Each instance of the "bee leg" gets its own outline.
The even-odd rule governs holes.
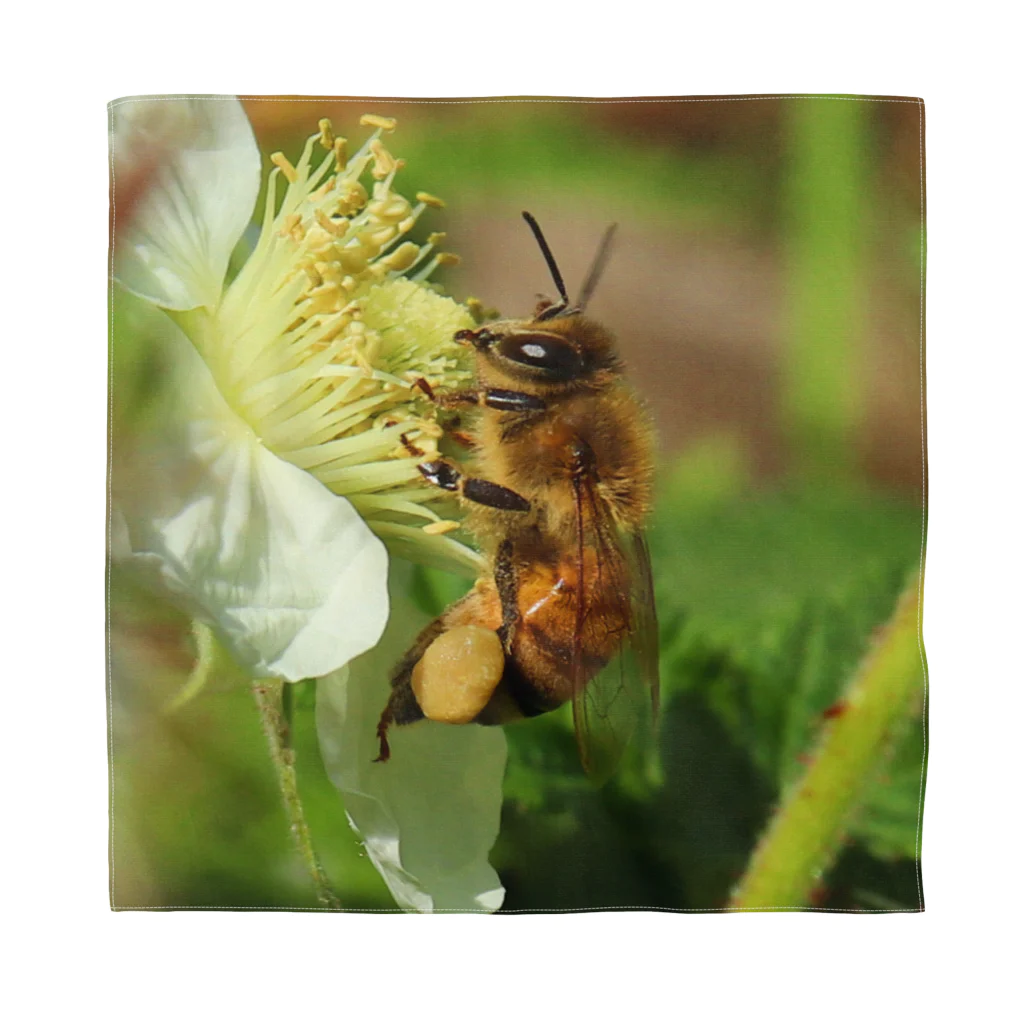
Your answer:
[[[444,630],[443,619],[436,619],[423,630],[395,668],[391,677],[391,690],[388,701],[379,720],[376,732],[379,748],[378,754],[373,763],[387,762],[390,757],[390,748],[387,737],[390,727],[412,724],[424,718],[411,686],[411,678],[413,670],[425,651]]]
[[[412,456],[417,457],[421,457],[427,453],[417,446],[409,439],[408,432],[405,432],[400,435],[400,442],[405,450]]]
[[[502,608],[502,623],[498,630],[498,634],[502,641],[506,653],[511,654],[515,631],[519,620],[518,599],[518,581],[515,566],[512,558],[513,546],[509,540],[504,540],[499,547],[494,568],[494,577]]]
[[[525,392],[494,388],[486,388],[444,392],[436,392],[425,379],[420,378],[412,385],[421,389],[429,400],[444,408],[453,408],[465,406],[485,406],[499,411],[522,412],[537,412],[547,409],[547,404],[541,397]]]
[[[383,763],[391,757],[391,747],[387,740],[387,734],[392,725],[411,725],[424,717],[410,682],[415,666],[425,646],[418,643],[415,649],[415,661],[411,655],[403,658],[391,683],[391,694],[377,724],[377,756],[374,760],[374,764]]]
[[[530,510],[530,504],[528,500],[512,490],[495,483],[479,478],[465,478],[454,464],[445,460],[436,460],[422,463],[418,466],[419,472],[431,483],[441,488],[458,494],[467,500],[489,507],[504,511],[526,512]]]
[[[387,737],[389,729],[393,726],[410,725],[424,717],[412,691],[408,676],[395,681],[388,703],[385,707],[377,724],[376,733],[378,744],[378,755],[372,763],[384,763],[389,760],[391,752]]]
[[[393,716],[389,702],[379,720],[376,730],[376,734],[378,742],[378,756],[373,759],[373,763],[385,763],[390,759],[391,753],[387,737],[388,728],[393,724]]]

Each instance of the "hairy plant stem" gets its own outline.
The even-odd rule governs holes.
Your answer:
[[[807,908],[814,887],[839,850],[851,818],[861,803],[869,784],[877,777],[902,725],[922,707],[925,667],[919,641],[919,583],[916,578],[900,599],[891,618],[878,635],[841,699],[832,709],[804,776],[795,784],[769,824],[730,903],[731,909],[762,910]]]
[[[264,731],[267,739],[290,829],[298,851],[310,874],[318,901],[322,906],[332,909],[341,909],[341,905],[331,888],[314,849],[299,793],[290,736],[290,694],[284,695],[289,685],[277,680],[266,679],[254,681],[252,688]]]

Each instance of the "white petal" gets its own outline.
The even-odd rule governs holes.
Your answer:
[[[127,289],[167,309],[185,310],[203,306],[214,308],[219,302],[230,255],[251,218],[260,183],[260,157],[249,122],[239,102],[232,97],[172,98],[161,100],[139,98],[118,101],[113,109],[113,190],[115,241],[115,276]]]
[[[161,457],[158,470],[165,487],[149,495],[149,502],[137,501],[125,516],[133,560],[157,571],[163,583],[179,595],[193,613],[216,628],[238,662],[255,676],[273,676],[293,681],[326,675],[372,647],[380,637],[388,617],[387,552],[348,501],[332,493],[312,476],[271,454],[228,408],[211,383],[208,370],[185,339],[179,336],[179,355],[190,371],[182,376],[183,394],[189,396],[188,450]]]
[[[317,682],[317,724],[321,751],[330,779],[341,792],[351,825],[363,838],[367,852],[401,908],[416,911],[495,911],[502,905],[504,889],[487,858],[499,831],[507,743],[500,728],[473,725],[451,726],[426,721],[390,730],[391,758],[386,764],[372,763],[377,753],[376,724],[388,698],[390,669],[425,620],[393,585],[392,598],[395,610],[382,644],[344,670]]]

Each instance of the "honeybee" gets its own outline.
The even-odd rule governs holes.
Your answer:
[[[456,723],[501,724],[542,714],[572,700],[576,736],[584,769],[603,780],[612,772],[639,720],[654,721],[658,699],[657,626],[649,556],[643,532],[652,500],[653,434],[647,412],[628,384],[612,333],[584,312],[606,262],[615,225],[607,230],[575,304],[569,300],[560,271],[536,219],[524,211],[558,291],[558,300],[541,300],[529,319],[499,319],[456,334],[454,340],[473,349],[476,366],[474,388],[438,394],[425,382],[419,382],[428,398],[446,409],[476,409],[476,420],[463,440],[472,460],[467,471],[445,457],[423,462],[418,468],[426,480],[459,496],[467,509],[468,524],[488,558],[488,569],[469,592],[424,629],[393,672],[390,698],[378,724],[379,762],[389,760],[388,729],[425,718]]]

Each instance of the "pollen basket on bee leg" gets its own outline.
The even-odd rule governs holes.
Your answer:
[[[413,670],[410,684],[424,716],[434,721],[452,724],[466,724],[473,721],[488,703],[504,672],[505,658],[500,639],[495,631],[478,626],[455,626],[441,635],[431,644]]]

